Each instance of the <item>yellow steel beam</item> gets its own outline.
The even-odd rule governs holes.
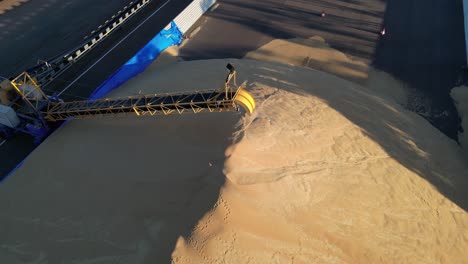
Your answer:
[[[42,114],[46,120],[51,121],[65,120],[71,117],[79,117],[134,113],[139,116],[162,114],[166,115],[173,114],[181,114],[189,112],[196,113],[202,112],[203,110],[211,112],[220,112],[238,110],[238,106],[243,107],[248,114],[252,114],[255,109],[256,105],[254,98],[245,88],[245,83],[240,86],[236,85],[236,72],[231,65],[230,71],[224,86],[224,90],[220,89],[180,93],[176,93],[145,95],[139,95],[135,97],[121,98],[110,99],[110,98],[91,100],[64,102],[57,102],[49,101],[48,98],[40,88],[35,79],[25,72],[14,79],[11,83],[14,88],[22,97],[25,102],[29,104],[36,113]],[[230,84],[233,79],[233,85]]]

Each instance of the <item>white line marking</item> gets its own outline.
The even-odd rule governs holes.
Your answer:
[[[172,0],[167,0],[165,3],[156,10],[149,16],[136,27],[110,49],[101,57],[94,63],[89,67],[74,80],[61,91],[58,95],[59,96],[69,88],[85,74],[98,63],[114,49],[138,29],[148,20],[158,12],[166,5]]]
[[[1,147],[6,141],[7,140],[3,140],[0,144]]]

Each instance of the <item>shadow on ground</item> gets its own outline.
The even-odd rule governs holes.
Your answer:
[[[231,136],[240,116],[234,113],[221,119],[215,114],[199,114],[196,119],[191,116],[169,116],[163,119],[127,118],[114,120],[102,119],[71,122],[46,140],[15,174],[4,181],[0,190],[0,245],[0,263],[34,262],[41,259],[50,263],[92,262],[127,263],[170,263],[175,244],[180,236],[188,238],[200,219],[215,206],[219,195],[219,191],[225,180],[223,173],[224,151],[231,143]],[[202,133],[213,129],[216,123],[216,133]]]
[[[257,49],[274,39],[307,38],[314,36],[323,37],[330,46],[392,75],[396,78],[408,84],[411,89],[409,105],[410,109],[422,115],[446,135],[455,140],[460,129],[460,120],[449,94],[450,89],[455,86],[460,73],[460,67],[465,64],[462,0],[449,1],[439,0],[425,1],[421,0],[413,1],[397,0],[393,1],[371,0],[350,1],[340,0],[322,0],[314,1],[292,0],[287,1],[273,0],[266,1],[224,0],[216,10],[207,14],[205,19],[200,22],[201,30],[190,39],[190,44],[180,50],[180,56],[187,60],[217,58],[242,58],[247,52]],[[382,27],[386,27],[387,33],[382,39],[379,33]],[[326,18],[320,17],[321,11],[325,11]]]
[[[291,38],[307,38],[318,35],[324,38],[331,46],[367,62],[372,60],[380,29],[385,5],[382,1],[368,0],[357,2],[353,1],[333,0],[309,1],[292,0],[286,1],[272,0],[266,1],[224,0],[216,10],[207,14],[205,19],[200,22],[202,28],[195,36],[190,39],[190,44],[181,49],[180,56],[187,60],[215,58],[241,58],[248,52],[254,50],[276,38],[286,39]],[[328,14],[324,19],[320,16],[322,9]]]
[[[355,1],[333,0],[307,1],[294,0],[288,1],[262,1],[224,0],[216,10],[208,14],[201,29],[180,52],[180,56],[187,60],[215,58],[242,58],[248,52],[256,49],[276,38],[308,38],[316,35],[323,37],[330,46],[391,74],[411,87],[426,100],[421,107],[429,108],[429,121],[441,131],[452,139],[456,139],[459,128],[459,119],[449,95],[449,91],[454,85],[459,73],[459,67],[465,63],[463,32],[462,1],[433,0],[429,2],[420,0],[416,1],[397,0],[393,1],[367,0]],[[467,199],[463,192],[466,188],[466,175],[457,178],[460,182],[451,187],[438,176],[447,173],[442,171],[436,172],[428,171],[428,164],[444,159],[438,152],[428,153],[427,158],[420,158],[408,141],[413,141],[418,145],[428,144],[410,127],[403,127],[396,121],[399,113],[395,112],[392,120],[383,120],[377,115],[367,118],[345,111],[354,102],[341,100],[338,93],[333,99],[317,94],[324,97],[332,106],[357,125],[364,129],[366,133],[384,148],[390,149],[388,138],[400,143],[398,153],[389,153],[399,162],[436,186],[442,193],[464,209],[468,208]],[[387,28],[387,33],[382,39],[379,33],[382,27]],[[327,14],[325,20],[319,16],[323,9]],[[376,109],[385,108],[385,105],[375,105]],[[427,126],[431,131],[435,127]],[[364,111],[363,107],[355,106]]]
[[[411,1],[399,0],[388,1],[383,23],[388,33],[379,40],[373,61],[375,67],[391,74],[400,80],[406,83],[412,88],[408,103],[412,110],[423,115],[435,126],[450,138],[457,140],[460,127],[460,119],[450,95],[450,90],[457,85],[457,80],[460,76],[461,67],[466,64],[466,57],[464,35],[464,28],[462,0],[455,0],[451,1],[437,0],[426,1],[422,0]]]
[[[284,71],[272,70],[266,67],[255,70],[255,80],[276,87],[284,87],[285,90],[305,96],[313,95],[325,100],[331,107],[362,129],[365,134],[383,148],[389,156],[436,187],[439,192],[466,211],[468,210],[468,196],[466,192],[468,185],[468,172],[462,149],[453,141],[448,138],[422,118],[413,113],[398,107],[395,103],[381,97],[363,88],[358,87],[349,82],[349,87],[336,87],[324,88],[319,85],[314,86],[314,78],[301,71],[300,76],[301,80],[310,78],[310,87],[300,87],[308,90],[298,89],[298,85],[291,82],[291,78],[297,74],[289,68],[284,68]]]

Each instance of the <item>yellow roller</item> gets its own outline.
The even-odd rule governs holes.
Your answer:
[[[241,87],[237,92],[235,96],[234,101],[245,109],[249,115],[253,113],[254,110],[256,105],[255,101],[253,97],[248,91]]]

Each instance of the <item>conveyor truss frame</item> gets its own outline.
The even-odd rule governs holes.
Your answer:
[[[241,105],[250,115],[255,108],[255,101],[253,97],[245,88],[245,81],[242,85],[238,86],[236,82],[236,72],[232,66],[228,64],[228,68],[230,72],[224,84],[224,88],[208,90],[171,93],[138,95],[121,98],[111,98],[65,102],[46,96],[37,83],[26,71],[10,82],[17,92],[33,111],[23,110],[23,114],[34,116],[39,116],[40,120],[45,120],[51,122],[66,120],[70,118],[79,118],[114,115],[120,115],[132,113],[138,116],[147,116],[192,113],[199,113],[204,111],[213,112],[218,112],[237,111]]]

